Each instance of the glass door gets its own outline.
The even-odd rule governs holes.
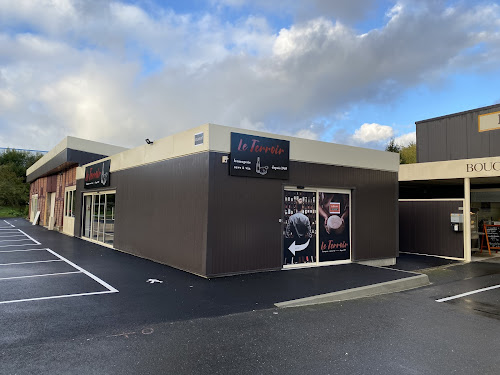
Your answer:
[[[337,192],[319,191],[318,194],[319,232],[319,262],[327,262],[343,260],[350,260],[350,192]]]
[[[285,188],[284,193],[283,234],[283,267],[288,268],[328,264],[336,262],[349,262],[351,258],[351,240],[350,217],[351,195],[349,190],[303,189],[298,190],[290,188]]]
[[[289,266],[310,263],[315,263],[317,259],[316,242],[316,193],[312,191],[298,190],[284,190],[284,226],[283,233],[284,255],[284,266]]]
[[[114,242],[114,230],[115,208],[115,192],[101,192],[97,193],[84,194],[83,224],[82,225],[82,236],[93,241],[103,243],[107,245],[112,246]]]

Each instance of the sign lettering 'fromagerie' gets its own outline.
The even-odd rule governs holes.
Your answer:
[[[262,137],[236,133],[231,133],[230,175],[235,176],[252,177],[278,179],[288,179],[289,175],[289,141]]]

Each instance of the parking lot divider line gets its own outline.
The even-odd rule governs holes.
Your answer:
[[[58,259],[54,259],[56,260],[50,260],[34,261],[24,262],[12,263],[0,264],[0,266],[18,265],[25,264],[45,263],[52,262],[59,262],[63,260]]]
[[[13,242],[26,241],[30,241],[30,239],[28,238],[24,239],[24,238],[21,240],[0,240],[0,242]]]
[[[63,295],[55,296],[41,297],[25,299],[16,300],[4,301],[0,301],[0,304],[4,304],[21,302],[25,302],[42,300],[55,299],[71,297],[86,296],[95,295],[106,294],[115,293],[119,291],[112,291],[106,290],[108,291],[94,292],[75,294]]]
[[[16,237],[20,237],[20,236],[24,237],[24,235],[22,234],[8,234],[5,236],[0,236],[0,238],[5,238]]]
[[[36,244],[18,244],[14,245],[0,245],[0,247],[10,247],[17,246],[21,246],[38,245]],[[39,245],[41,245],[40,243]]]
[[[498,288],[500,288],[500,284],[498,285],[496,285],[488,287],[475,290],[457,295],[444,298],[442,298],[435,301],[437,302],[444,302],[455,299],[459,298],[478,293],[486,291],[491,290]]]
[[[0,278],[0,281],[3,280],[19,279],[28,278],[38,277],[51,276],[61,275],[74,274],[79,274],[82,272],[80,271],[71,271],[69,272],[54,273],[48,274],[31,275],[25,276],[18,276],[12,277]]]
[[[119,292],[118,290],[105,282],[96,276],[77,265],[63,257],[52,250],[48,248],[46,250],[62,260],[66,262],[75,268],[79,270],[91,278],[105,287],[111,292]]]
[[[20,232],[24,234],[33,241],[37,244],[40,245],[41,243],[37,241],[30,236],[24,232],[22,230],[18,229]]]
[[[0,250],[0,253],[19,252],[36,251],[46,251],[46,248],[41,248],[39,249],[25,249],[7,250]]]
[[[5,223],[12,227],[16,227],[15,226],[8,222],[9,221],[3,220]]]

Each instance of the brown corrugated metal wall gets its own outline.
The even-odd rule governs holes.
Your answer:
[[[211,172],[209,214],[207,274],[212,275],[236,273],[260,269],[281,269],[282,263],[281,225],[279,221],[282,215],[283,189],[285,185],[335,189],[352,189],[352,244],[354,260],[364,260],[396,257],[398,252],[398,214],[397,210],[398,188],[397,173],[392,172],[298,162],[290,162],[290,179],[286,181],[228,176],[228,165],[220,163],[223,154],[211,153],[210,164]]]
[[[400,239],[399,248],[401,252],[406,252],[430,255],[434,255],[460,258],[464,258],[464,251],[463,232],[454,232],[451,226],[450,213],[463,213],[458,209],[463,206],[463,201],[399,201]]]

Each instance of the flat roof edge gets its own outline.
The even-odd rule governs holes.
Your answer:
[[[417,125],[423,123],[439,120],[450,117],[462,115],[474,112],[487,110],[492,109],[496,107],[500,107],[500,103],[499,103],[492,105],[473,109],[460,112],[453,113],[441,116],[431,118],[417,121],[414,123]]]

